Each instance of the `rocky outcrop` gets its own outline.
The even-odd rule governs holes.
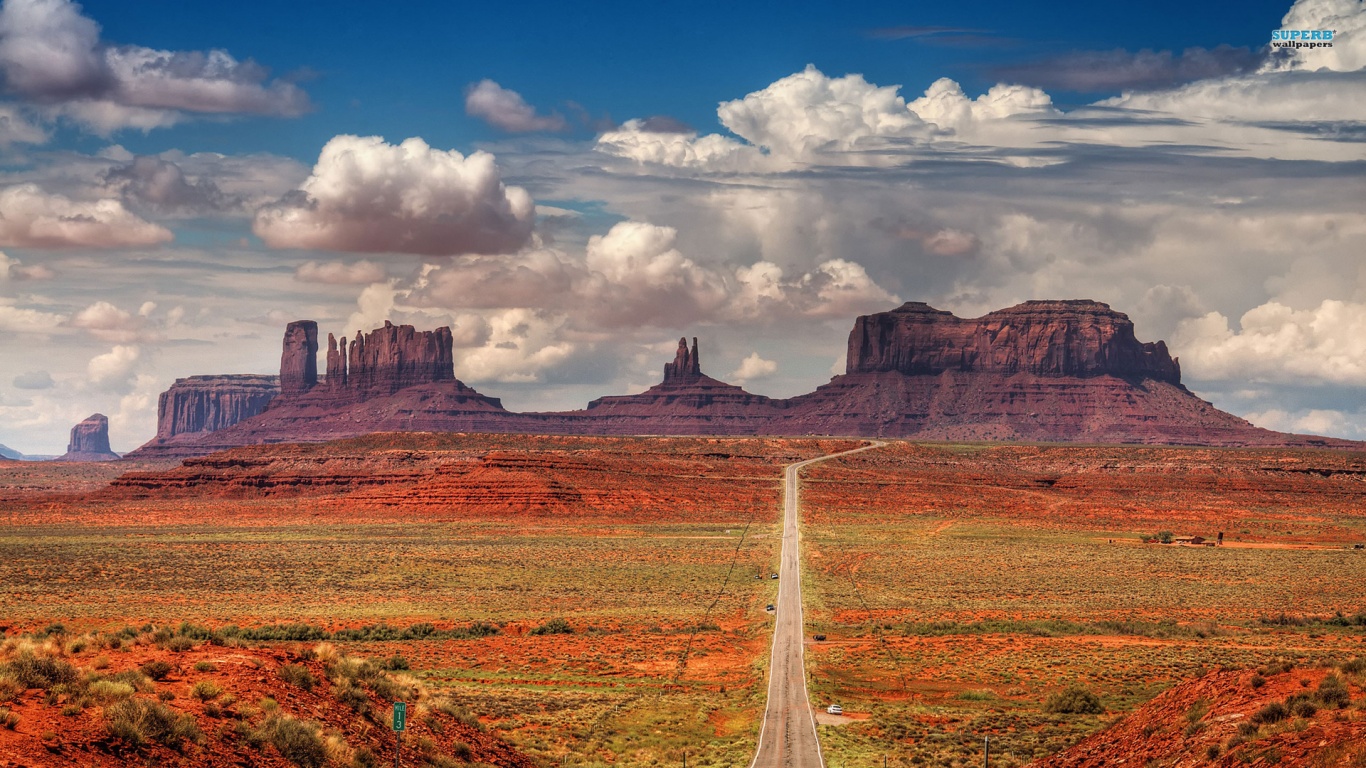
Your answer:
[[[498,399],[483,396],[454,377],[452,331],[444,327],[431,331],[418,331],[412,326],[389,323],[368,333],[358,332],[352,341],[329,334],[324,379],[317,378],[317,323],[298,320],[287,325],[284,337],[278,395],[268,399],[261,411],[196,435],[181,433],[155,439],[128,455],[134,458],[181,458],[201,455],[229,447],[262,443],[329,440],[381,431],[449,431],[453,428],[484,431],[522,431],[530,422],[504,410]]]
[[[229,447],[264,443],[330,440],[383,431],[479,432],[585,434],[886,436],[936,440],[990,440],[1248,446],[1328,446],[1361,448],[1361,443],[1267,431],[1213,407],[1181,386],[1179,365],[1162,342],[1139,342],[1128,317],[1097,301],[1033,301],[966,320],[919,302],[857,319],[848,341],[847,372],[809,394],[776,400],[709,377],[701,371],[697,339],[680,339],[674,360],[665,364],[662,382],[638,394],[597,398],[583,410],[551,413],[513,413],[455,378],[450,329],[423,331],[390,324],[349,340],[328,336],[325,379],[319,383],[309,350],[316,350],[316,323],[292,322],[286,331],[279,394],[260,414],[215,431],[154,441],[133,454],[140,457],[201,455]]]
[[[690,352],[685,338],[680,338],[675,359],[672,363],[666,363],[664,367],[664,377],[663,382],[666,384],[696,381],[701,376],[697,337],[693,337],[693,344]]]
[[[300,395],[312,389],[318,382],[317,368],[318,330],[316,322],[307,320],[290,322],[285,331],[279,377],[281,395]]]
[[[280,393],[279,376],[246,374],[241,375],[195,376],[179,379],[159,397],[157,438],[169,439],[178,435],[213,432],[228,427],[262,412],[270,401]]]
[[[108,430],[108,419],[105,415],[97,413],[90,416],[72,428],[67,452],[57,460],[61,461],[80,462],[111,461],[118,460],[120,456],[112,452],[109,441]]]
[[[331,333],[328,337],[327,366],[327,388],[335,393],[345,393],[353,399],[360,400],[392,394],[406,388],[443,381],[455,381],[452,350],[453,342],[450,328],[442,327],[432,331],[418,331],[411,325],[396,326],[387,321],[383,327],[364,334],[358,331],[350,345],[343,336],[339,344]]]
[[[806,434],[870,435],[938,440],[982,440],[1223,445],[1354,445],[1345,441],[1282,434],[1260,429],[1197,398],[1181,385],[1179,365],[1162,342],[1138,342],[1128,317],[1104,304],[1088,300],[1031,301],[974,319],[964,319],[915,301],[895,310],[857,318],[848,343],[847,372],[811,393],[788,400],[787,429]]]
[[[665,364],[663,382],[639,394],[599,398],[589,403],[586,410],[557,414],[563,418],[556,431],[580,434],[669,434],[682,435],[721,434],[740,435],[761,433],[779,418],[783,403],[718,380],[701,373],[697,338],[689,349],[685,338],[680,338],[674,362]]]
[[[1135,338],[1133,325],[1127,316],[1100,302],[1085,300],[1031,301],[974,319],[962,319],[920,302],[909,302],[893,311],[858,317],[849,338],[846,373],[897,372],[912,375],[936,375],[948,371],[1068,377],[1112,376],[1180,384],[1179,364],[1169,354],[1164,342],[1142,343]]]

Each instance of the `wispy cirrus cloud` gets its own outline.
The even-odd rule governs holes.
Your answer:
[[[1063,55],[994,68],[993,74],[1002,79],[1048,88],[1089,93],[1116,91],[1129,89],[1146,90],[1171,87],[1199,80],[1251,72],[1263,62],[1263,55],[1249,48],[1221,45],[1211,49],[1192,47],[1180,52],[1145,49],[1137,51],[1118,49],[1103,51],[1075,51]]]

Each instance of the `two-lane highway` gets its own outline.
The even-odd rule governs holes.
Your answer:
[[[868,446],[792,464],[785,469],[784,515],[779,592],[776,604],[776,619],[770,666],[767,703],[756,753],[750,768],[825,768],[817,737],[813,709],[808,698],[804,670],[804,639],[799,551],[798,507],[799,503],[799,471],[810,464],[879,447],[884,443],[876,442]]]

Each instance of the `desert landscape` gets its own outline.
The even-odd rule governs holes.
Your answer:
[[[0,768],[1366,768],[1366,0],[1156,0],[1146,3],[853,0],[776,3],[129,2],[125,0],[0,0]]]
[[[178,464],[7,464],[0,468],[0,598],[6,606],[5,679],[14,680],[24,658],[49,659],[69,676],[36,685],[6,683],[0,755],[29,764],[291,764],[267,732],[287,717],[309,725],[327,749],[320,765],[392,760],[386,696],[418,701],[431,765],[447,760],[505,765],[649,765],[688,761],[717,768],[749,764],[763,710],[779,541],[782,466],[863,445],[863,441],[774,438],[643,438],[389,433],[328,443],[246,447]],[[827,764],[977,765],[989,736],[996,764],[1103,765],[1121,753],[1134,759],[1219,764],[1349,765],[1366,758],[1365,653],[1366,514],[1366,455],[1342,451],[891,442],[803,469],[802,518],[806,663]],[[176,716],[193,718],[196,736],[132,746],[113,730],[120,702],[162,701]],[[336,671],[339,658],[369,659],[386,678],[351,683]],[[305,690],[287,681],[285,669],[304,668],[317,682]],[[174,669],[156,681],[133,674],[153,661]],[[1257,714],[1280,702],[1285,716]]]

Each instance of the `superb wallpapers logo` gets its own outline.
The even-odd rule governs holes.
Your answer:
[[[1272,31],[1271,40],[1271,47],[1276,48],[1289,48],[1302,49],[1325,48],[1333,47],[1333,41],[1335,34],[1335,30],[1291,30],[1281,29]]]

